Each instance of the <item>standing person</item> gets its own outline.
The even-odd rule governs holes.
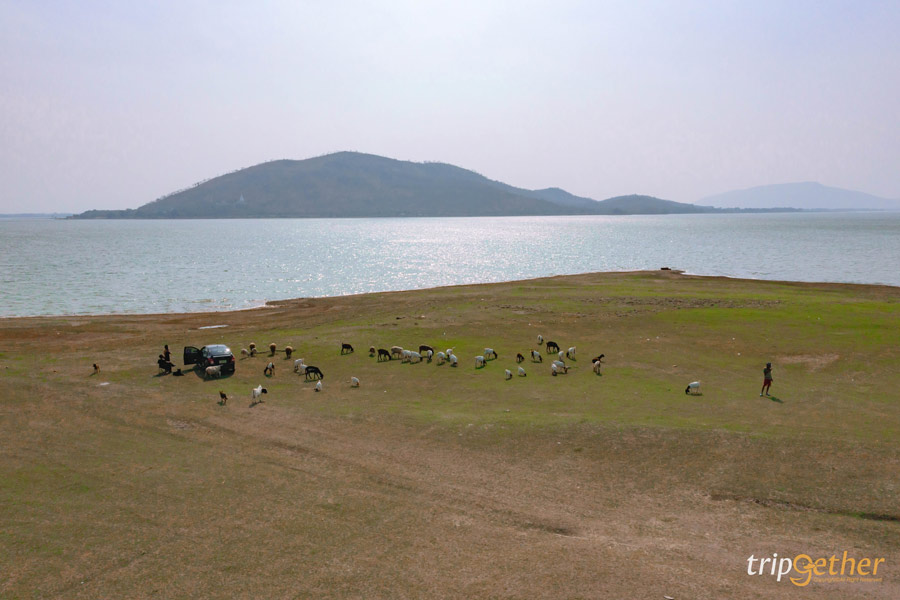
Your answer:
[[[769,389],[771,385],[773,380],[772,375],[772,365],[769,361],[766,365],[764,372],[764,382],[761,391],[760,396],[766,395],[767,397],[769,394]]]
[[[164,347],[164,351],[163,356],[166,362],[170,362],[170,351],[168,346],[167,343]]]

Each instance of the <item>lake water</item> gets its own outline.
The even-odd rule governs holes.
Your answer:
[[[697,274],[765,279],[900,284],[900,213],[791,213],[785,214],[379,219],[77,221],[40,219],[0,219],[0,316],[184,312],[238,309],[262,305],[268,300],[335,295],[522,279],[551,275],[673,267]]]

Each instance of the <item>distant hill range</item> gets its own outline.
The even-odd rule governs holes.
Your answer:
[[[157,199],[136,209],[118,210],[90,210],[70,218],[91,219],[255,218],[410,217],[551,215],[593,214],[600,215],[706,213],[717,212],[769,212],[772,208],[717,208],[677,202],[641,195],[622,196],[599,201],[573,195],[559,188],[527,190],[489,179],[472,171],[441,163],[418,163],[353,152],[341,152],[305,160],[281,160],[264,163],[214,178]]]
[[[783,207],[789,207],[810,210],[900,210],[900,200],[893,200],[855,191],[826,186],[816,182],[801,182],[753,187],[748,189],[732,191],[703,198],[702,203],[717,207],[730,208],[739,207],[753,209],[769,209]]]

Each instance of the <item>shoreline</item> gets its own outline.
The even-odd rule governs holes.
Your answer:
[[[596,271],[580,273],[551,275],[531,278],[487,282],[465,283],[397,290],[388,290],[342,294],[333,296],[305,296],[268,300],[257,306],[222,310],[202,311],[98,313],[62,313],[42,315],[22,315],[0,316],[0,323],[16,320],[76,318],[100,319],[113,317],[120,318],[151,317],[186,317],[204,315],[231,315],[290,306],[301,302],[334,300],[371,295],[394,294],[405,294],[457,288],[468,288],[480,286],[495,286],[531,282],[549,281],[567,278],[616,277],[634,275],[658,275],[663,277],[700,279],[710,281],[724,281],[736,283],[749,283],[787,285],[815,288],[829,287],[835,289],[864,289],[900,292],[900,286],[880,283],[871,283],[783,280],[697,274],[674,268],[662,269],[654,270]]]

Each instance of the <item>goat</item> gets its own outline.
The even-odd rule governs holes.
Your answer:
[[[475,364],[476,368],[481,368],[485,366],[485,357],[480,355],[475,357]]]
[[[496,359],[499,357],[498,356],[494,349],[490,348],[485,348],[484,351],[484,355],[486,360],[489,359]]]
[[[286,359],[290,360],[292,355],[293,351],[293,350],[292,346],[286,346],[285,349]]]
[[[458,365],[458,359],[456,355],[451,353],[448,358],[451,367],[457,367]]]
[[[403,348],[399,346],[392,346],[390,350],[391,355],[393,358],[396,354],[397,357],[402,357],[403,352]]]
[[[93,363],[93,374],[96,375],[100,373],[100,367],[97,363]]]
[[[352,353],[355,351],[354,350],[351,344],[346,343],[342,343],[341,348],[341,353],[342,355],[346,353]]]
[[[556,375],[559,372],[566,374],[569,368],[561,361],[554,361],[551,366],[552,374]]]
[[[305,379],[309,380],[313,378],[323,379],[324,377],[323,373],[318,367],[314,366],[307,366],[305,369]]]
[[[600,354],[600,355],[592,359],[592,362],[602,362],[602,360],[605,356],[605,354]]]
[[[215,366],[209,366],[205,368],[205,378],[221,377],[221,365],[217,365]]]
[[[304,364],[304,360],[305,359],[301,358],[294,361],[294,372],[297,373],[302,369],[306,370],[305,369],[306,365]]]
[[[521,353],[517,353],[516,358],[516,362],[519,363],[524,362],[525,358],[524,357]]]
[[[531,356],[532,362],[542,362],[542,357],[540,353],[532,349],[530,352],[531,352]]]
[[[370,358],[371,356],[375,356],[376,352],[376,350],[374,346],[370,346],[369,351]]]
[[[542,335],[539,334],[537,337],[537,342],[539,346],[543,345],[543,339]]]
[[[510,370],[506,368],[505,373],[505,379],[508,380],[512,378],[512,374]]]
[[[592,367],[594,373],[599,375],[601,371],[601,367],[602,363],[598,360],[593,362]]]
[[[316,383],[315,390],[315,392],[319,392],[322,391],[323,388],[321,380]]]
[[[223,406],[227,404],[227,400],[228,400],[227,396],[224,391],[219,390],[219,394],[220,396],[220,400],[219,404]]]
[[[377,361],[381,361],[383,357],[384,358],[389,361],[393,359],[392,358],[391,354],[388,350],[384,349],[378,349],[378,352]]]
[[[351,387],[358,387],[360,386],[360,382],[358,378],[354,376],[352,377],[351,378]]]
[[[420,345],[418,350],[420,354],[425,355],[426,355],[428,351],[432,351],[433,353],[433,349],[431,346],[422,344],[424,345]]]
[[[546,350],[548,354],[554,352],[559,352],[560,348],[558,344],[555,342],[551,341],[547,341],[546,346]]]
[[[408,360],[410,364],[414,362],[419,364],[422,360],[422,355],[417,352],[409,351]]]
[[[518,366],[518,376],[523,377],[527,376],[527,375],[524,368],[520,366],[519,368]]]
[[[446,360],[446,356],[444,352],[438,352],[436,356],[437,362],[438,365],[442,365],[445,361]]]
[[[566,358],[566,354],[565,352],[560,350],[557,354],[558,356],[558,360],[562,361]]]
[[[274,356],[276,351],[277,347],[275,343],[270,343],[269,346],[270,352],[270,356]]]
[[[576,347],[569,347],[565,354],[567,358],[574,359],[575,359]]]
[[[249,356],[252,357],[256,356],[257,352],[256,345],[255,343],[250,343],[249,346]]]
[[[261,394],[267,394],[267,390],[260,385],[252,390],[251,395],[252,400],[253,404],[263,401],[260,398]]]
[[[275,366],[273,362],[269,362],[264,369],[264,375],[267,376],[273,376],[274,374]]]
[[[685,390],[685,394],[696,395],[700,395],[700,382],[698,381],[689,383]]]
[[[242,348],[240,352],[240,353],[244,359],[250,356],[250,352],[248,349],[244,348]]]

